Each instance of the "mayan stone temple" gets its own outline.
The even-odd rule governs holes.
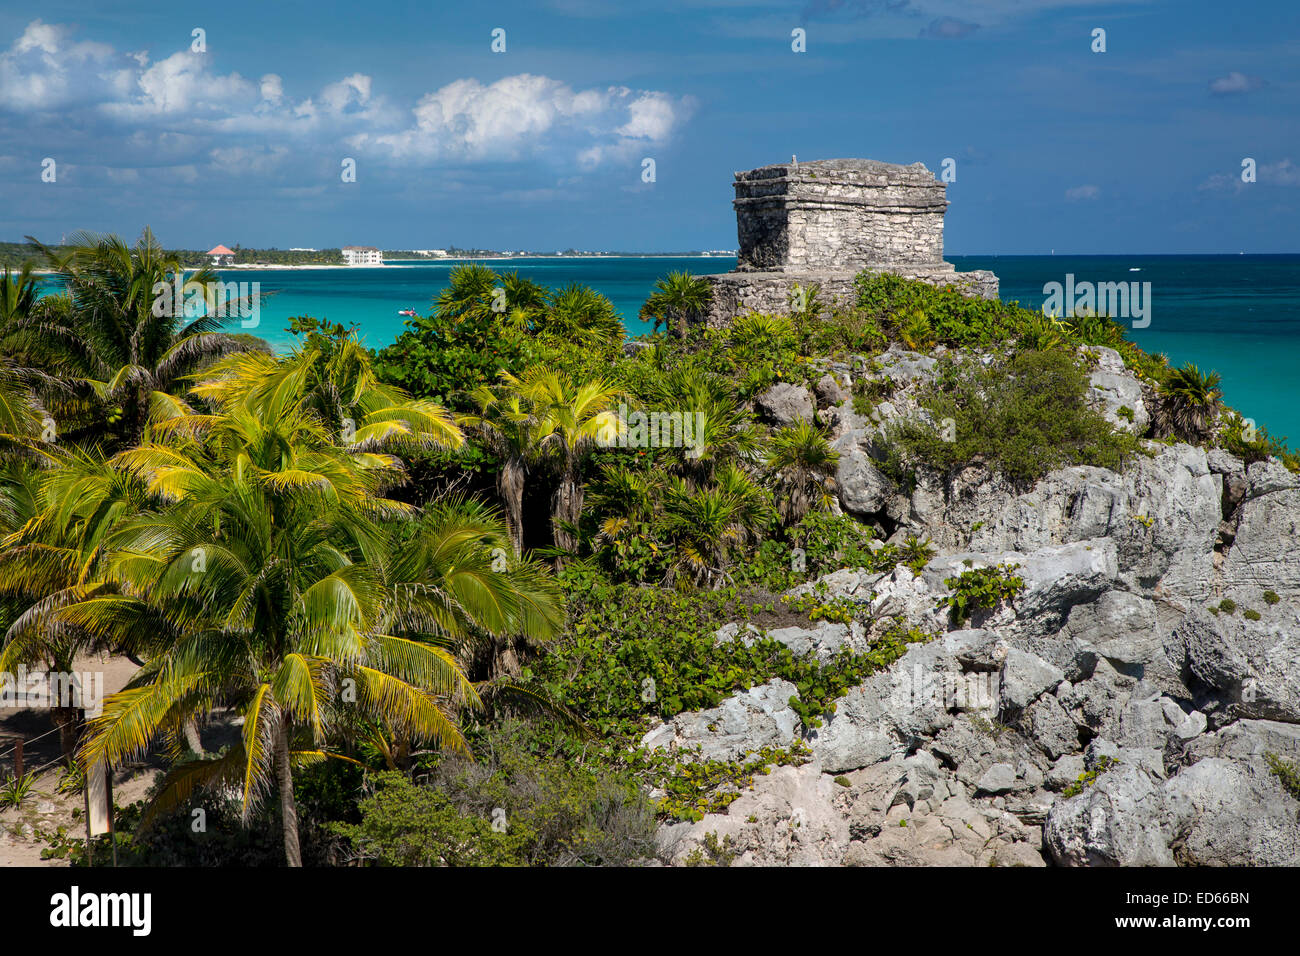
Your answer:
[[[887,272],[935,284],[956,286],[966,295],[997,298],[998,278],[989,271],[958,272],[942,258],[946,187],[921,163],[905,166],[860,159],[833,159],[772,165],[734,174],[739,248],[736,271],[707,277],[715,294],[708,318],[709,326],[726,326],[734,316],[750,311],[787,312],[794,287],[819,286],[821,301],[827,305],[851,303],[853,279],[860,271]]]

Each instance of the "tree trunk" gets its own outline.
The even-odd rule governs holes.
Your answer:
[[[275,759],[281,799],[282,817],[286,863],[290,867],[301,867],[302,863],[297,816],[289,752],[289,724],[287,716],[281,714],[280,724],[276,731],[275,748]]]
[[[72,767],[74,763],[76,748],[80,737],[79,731],[84,717],[84,711],[77,708],[61,707],[51,708],[51,717],[53,722],[58,729],[63,757],[67,766]]]
[[[524,470],[522,460],[516,456],[509,456],[497,478],[499,493],[505,505],[508,530],[516,559],[522,556],[523,523],[522,512],[524,485]]]
[[[565,530],[564,523],[570,523],[576,526],[580,518],[584,495],[580,477],[576,467],[571,467],[562,474],[554,496],[552,523],[554,544],[556,548],[566,552],[576,549],[577,542],[574,536]],[[557,557],[557,568],[563,569],[565,559],[561,557]]]
[[[495,679],[504,677],[509,678],[517,677],[521,670],[521,666],[515,644],[515,638],[511,635],[505,635],[494,638],[491,665],[491,678]]]
[[[183,725],[183,732],[188,746],[193,753],[198,756],[204,756],[204,752],[196,721],[192,718],[188,718]]]

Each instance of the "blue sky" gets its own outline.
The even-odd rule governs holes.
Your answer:
[[[1065,3],[1054,0],[834,0],[601,3],[579,0],[521,3],[227,2],[212,4],[5,2],[0,3],[0,240],[31,234],[52,242],[77,228],[136,235],[147,224],[169,245],[464,247],[665,251],[736,246],[731,172],[775,161],[843,157],[924,163],[937,174],[945,157],[956,160],[956,180],[948,188],[947,250],[950,254],[1300,252],[1300,3],[1198,2]],[[791,30],[806,30],[806,52],[793,52]],[[1256,161],[1256,182],[1240,181],[1246,157]],[[342,182],[342,162],[356,163],[356,182]],[[1092,52],[1096,28],[1105,29],[1106,52]],[[655,182],[641,181],[645,158],[655,162]],[[505,31],[505,53],[491,51],[497,28]],[[54,159],[54,182],[41,181],[45,159]],[[205,49],[196,53],[193,30],[202,29]]]

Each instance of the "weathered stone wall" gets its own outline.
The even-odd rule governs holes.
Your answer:
[[[874,266],[936,266],[942,262],[945,189],[922,164],[900,166],[865,160],[825,160],[798,164],[781,164],[738,173],[735,181],[739,248],[738,271],[783,271],[854,270]]]
[[[788,313],[796,286],[809,290],[815,285],[818,289],[818,300],[826,309],[851,306],[855,303],[854,286],[855,272],[816,273],[768,272],[735,272],[704,277],[713,286],[713,300],[706,318],[708,328],[728,327],[734,317],[751,312]],[[994,299],[998,297],[998,277],[990,271],[956,272],[949,263],[946,267],[929,270],[903,267],[867,269],[868,272],[887,272],[939,286],[953,286],[967,296]]]

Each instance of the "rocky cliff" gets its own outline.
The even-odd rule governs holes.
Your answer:
[[[836,484],[837,506],[900,542],[911,534],[928,538],[940,552],[917,573],[901,565],[886,575],[848,566],[802,588],[858,607],[852,622],[783,628],[770,634],[799,654],[827,657],[843,646],[868,647],[882,622],[899,619],[936,635],[844,695],[821,727],[806,731],[790,706],[795,687],[780,680],[736,694],[712,710],[679,715],[646,734],[648,747],[690,747],[725,760],[768,746],[806,745],[809,761],[761,775],[728,812],[660,829],[661,855],[680,863],[712,836],[731,848],[739,865],[1300,865],[1300,803],[1272,767],[1300,759],[1300,480],[1274,459],[1245,464],[1221,450],[1148,441],[1148,454],[1120,472],[1094,467],[1062,468],[1025,487],[975,465],[947,478],[922,471],[911,488],[890,481],[876,456],[883,428],[901,416],[921,414],[915,392],[934,374],[935,358],[893,347],[867,375],[891,379],[891,395],[868,416],[857,415],[844,387],[853,364],[828,364],[816,390],[784,384],[759,397],[758,408],[774,422],[821,414],[840,454]],[[1110,349],[1093,347],[1090,400],[1119,427],[1143,430],[1148,415],[1142,384]],[[1017,594],[958,623],[944,604],[954,577],[969,569],[1011,566],[1023,583]],[[717,640],[745,640],[751,626],[737,623],[720,630]]]

